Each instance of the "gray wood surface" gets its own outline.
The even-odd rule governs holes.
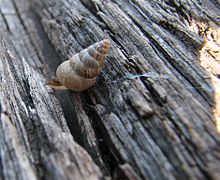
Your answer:
[[[219,53],[220,41],[220,2],[216,0],[123,0],[119,1],[111,0],[0,0],[0,78],[1,82],[0,93],[1,112],[0,133],[0,179],[180,179],[220,179],[220,138],[214,112],[220,112],[216,92],[216,84],[213,84],[213,79],[220,84]],[[56,69],[59,64],[84,48],[104,38],[111,39],[112,47],[106,61],[105,66],[93,87],[83,92],[79,93],[68,91],[55,91],[46,85],[47,78],[55,74]],[[205,68],[201,65],[204,59],[208,60]],[[207,43],[212,39],[212,47]]]

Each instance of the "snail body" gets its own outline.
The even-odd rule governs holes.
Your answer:
[[[69,60],[65,61],[59,65],[56,71],[56,80],[52,80],[52,81],[48,83],[52,88],[60,90],[67,89],[69,89],[75,91],[83,91],[91,87],[95,82],[97,77],[102,69],[104,65],[104,62],[109,51],[111,44],[110,40],[106,39],[103,40],[94,44],[74,55]]]

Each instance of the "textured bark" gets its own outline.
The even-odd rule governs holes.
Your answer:
[[[217,131],[215,118],[213,110],[217,105],[216,87],[212,80],[219,84],[219,62],[220,32],[219,28],[220,4],[218,0],[173,0],[161,1],[125,0],[118,1],[100,0],[0,0],[0,26],[1,30],[0,55],[1,59],[0,66],[1,87],[0,91],[1,109],[0,139],[1,155],[0,175],[4,179],[107,179],[218,179],[220,164],[220,137]],[[112,46],[104,68],[93,87],[81,93],[66,91],[54,91],[45,85],[49,69],[53,75],[59,63],[70,58],[73,54],[104,38],[112,40]],[[209,71],[201,66],[200,61],[204,53],[216,65]],[[213,38],[214,45],[210,46],[204,43]],[[207,62],[207,67],[212,66]]]

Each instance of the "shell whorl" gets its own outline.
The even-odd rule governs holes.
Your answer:
[[[98,75],[102,69],[104,65],[104,62],[109,51],[111,44],[110,40],[106,39],[103,40],[94,44],[74,55],[73,56],[70,60],[64,62],[59,65],[56,72],[57,78],[63,86],[67,87],[69,89],[76,91],[81,91],[86,89],[92,86],[95,82],[95,80]]]
[[[73,56],[70,60],[70,64],[74,69],[79,76],[86,78],[92,78],[97,76],[100,72],[103,67],[105,59],[110,47],[110,41],[107,39],[106,39],[92,45],[85,49],[81,51],[77,54]]]

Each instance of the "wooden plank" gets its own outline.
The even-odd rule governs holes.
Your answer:
[[[102,175],[99,169],[85,150],[74,141],[65,120],[62,109],[58,101],[46,85],[45,87],[46,79],[29,65],[24,58],[20,59],[15,52],[11,45],[4,38],[5,34],[0,34],[2,40],[0,44],[0,52],[1,60],[0,64],[1,80],[1,86],[0,97],[2,109],[1,114],[0,132],[1,136],[0,142],[1,176],[4,179],[39,179],[43,178],[50,179],[100,179]]]
[[[218,1],[204,0],[201,4],[197,0],[175,1],[146,1],[138,0],[120,1],[98,0],[93,1],[81,0],[70,1],[62,0],[47,0],[43,1],[31,0],[32,9],[29,5],[29,0],[9,1],[2,1],[0,20],[3,24],[5,31],[11,31],[9,37],[19,56],[24,58],[39,74],[45,73],[44,65],[47,64],[53,73],[59,63],[70,58],[73,54],[102,39],[107,38],[112,41],[112,47],[104,68],[95,85],[87,91],[81,93],[69,92],[53,92],[45,84],[45,79],[41,74],[38,80],[31,76],[28,83],[43,81],[40,88],[32,84],[35,90],[31,91],[31,95],[44,98],[35,100],[41,102],[42,107],[50,108],[52,111],[46,111],[41,107],[38,112],[45,113],[41,118],[51,117],[50,113],[55,111],[59,104],[57,100],[51,101],[51,96],[56,95],[62,105],[66,120],[64,119],[56,125],[62,129],[64,123],[78,143],[84,147],[101,169],[102,173],[115,178],[138,179],[218,179],[220,163],[219,158],[219,135],[217,131],[213,111],[217,103],[215,95],[216,87],[212,82],[213,75],[200,65],[201,50],[204,46],[206,38],[200,33],[193,32],[191,27],[193,22],[200,28],[200,23],[205,22],[206,28],[213,29],[219,28],[220,5]],[[59,172],[60,164],[56,165],[51,161],[51,169],[43,167],[39,172],[42,176],[55,169]],[[11,77],[22,77],[18,65],[14,65],[16,73]],[[19,60],[19,67],[27,67],[23,61]],[[215,69],[215,80],[219,83],[217,71]],[[30,97],[30,91],[24,90],[26,97]],[[33,147],[26,156],[30,159]],[[101,176],[99,171],[94,170],[97,177]],[[43,95],[38,93],[39,89],[43,89]],[[63,162],[60,155],[56,161]],[[37,127],[36,133],[41,132],[41,128]],[[32,168],[38,167],[30,162]],[[61,138],[59,142],[67,142]],[[34,159],[40,155],[32,155]],[[70,176],[70,172],[63,171]],[[52,94],[46,95],[49,90]],[[33,13],[33,8],[38,16]],[[48,37],[53,47],[48,42]],[[36,154],[41,153],[36,149]],[[51,177],[56,177],[55,172]],[[66,152],[62,151],[64,157]],[[29,140],[25,140],[30,144]]]

